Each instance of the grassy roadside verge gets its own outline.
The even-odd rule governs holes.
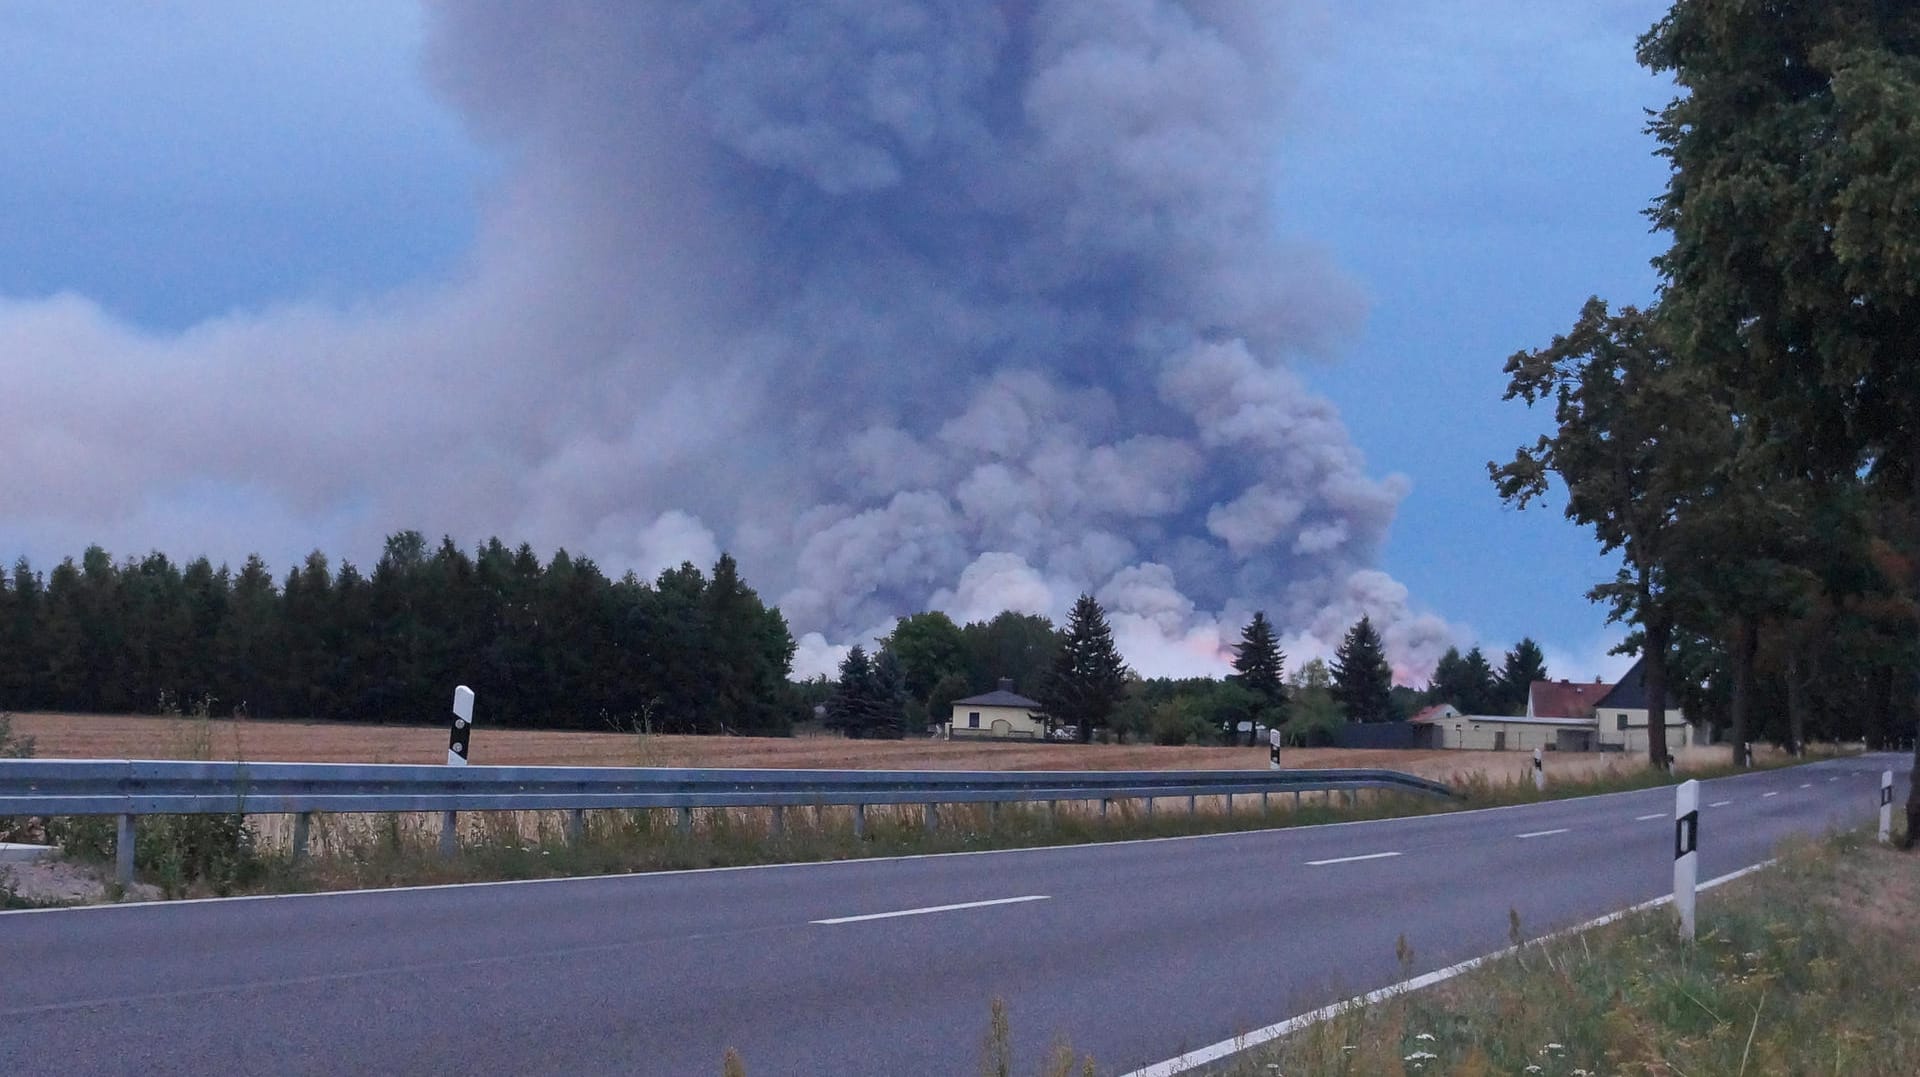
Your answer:
[[[1224,1077],[1273,1077],[1277,1074],[1400,1075],[1538,1074],[1547,1077],[1583,1075],[1833,1074],[1906,1076],[1920,1072],[1920,936],[1908,919],[1920,902],[1920,859],[1882,847],[1856,833],[1786,846],[1776,867],[1736,881],[1701,898],[1698,941],[1691,947],[1675,943],[1670,910],[1652,909],[1578,936],[1531,944],[1439,986],[1352,1010],[1209,1071]]]
[[[461,816],[460,849],[452,858],[438,855],[438,818],[418,815],[317,816],[310,844],[313,855],[297,864],[288,852],[284,817],[155,817],[141,821],[136,859],[139,877],[169,897],[346,890],[393,886],[592,875],[1038,847],[1242,831],[1440,813],[1655,787],[1691,777],[1707,778],[1739,773],[1730,767],[1703,767],[1669,775],[1624,761],[1622,767],[1586,777],[1553,781],[1543,793],[1526,781],[1490,781],[1480,774],[1456,775],[1451,783],[1461,796],[1449,801],[1407,795],[1367,794],[1351,807],[1332,795],[1309,794],[1297,808],[1288,794],[1272,798],[1273,811],[1261,811],[1258,796],[1240,796],[1230,815],[1217,798],[1204,798],[1192,813],[1181,798],[1163,798],[1151,814],[1138,802],[1116,802],[1105,819],[1085,805],[1063,805],[1057,816],[1038,806],[942,806],[936,828],[924,829],[918,807],[870,810],[865,836],[855,837],[848,809],[790,809],[782,833],[772,833],[770,813],[756,809],[702,809],[684,834],[669,811],[590,811],[581,841],[569,843],[560,813],[468,813]],[[112,822],[99,818],[50,820],[43,830],[74,859],[104,867],[112,858]]]

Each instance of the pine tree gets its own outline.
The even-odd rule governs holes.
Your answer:
[[[1516,715],[1525,714],[1531,683],[1550,679],[1542,651],[1536,642],[1529,637],[1519,641],[1514,648],[1506,653],[1499,681],[1500,694],[1504,713]]]
[[[1243,631],[1241,641],[1235,648],[1234,667],[1238,681],[1256,698],[1251,721],[1276,729],[1286,721],[1288,703],[1284,679],[1285,654],[1280,650],[1274,631],[1263,610],[1257,611]]]
[[[856,643],[839,665],[839,676],[827,705],[826,724],[854,740],[885,735],[884,723],[889,691],[882,681],[882,675],[864,648]]]
[[[1091,742],[1093,728],[1105,724],[1124,694],[1127,669],[1113,642],[1110,627],[1098,602],[1090,594],[1082,594],[1075,604],[1041,699],[1054,722],[1076,727],[1080,743]]]
[[[1391,699],[1391,672],[1385,658],[1382,643],[1368,616],[1363,616],[1346,635],[1336,652],[1332,665],[1333,697],[1344,709],[1347,719],[1354,722],[1382,722],[1391,720],[1394,714]]]

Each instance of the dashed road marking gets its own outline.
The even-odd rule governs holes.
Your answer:
[[[1572,828],[1558,828],[1553,829],[1521,833],[1514,836],[1517,838],[1524,839],[1536,838],[1566,833]]]
[[[1323,866],[1395,857],[1402,855],[1399,851],[1390,851],[1311,861],[1306,862],[1308,866]]]
[[[1050,895],[1027,895],[1014,897],[943,905],[869,914],[814,920],[809,923],[817,925],[833,925],[921,915],[994,906],[1049,900]]]

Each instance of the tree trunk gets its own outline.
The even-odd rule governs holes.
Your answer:
[[[1649,760],[1654,769],[1666,770],[1670,768],[1671,758],[1668,750],[1665,717],[1668,646],[1670,638],[1670,625],[1663,619],[1650,618],[1644,623],[1644,682],[1648,707]]]
[[[1800,755],[1804,747],[1810,676],[1809,664],[1801,653],[1799,646],[1801,641],[1790,636],[1786,670],[1789,729],[1789,753],[1796,756]]]
[[[1909,541],[1911,551],[1920,551],[1920,422],[1910,428],[1907,461],[1909,473],[1910,495],[1908,510],[1910,514]],[[1907,832],[1901,848],[1912,850],[1920,830],[1920,725],[1916,725],[1914,741],[1915,765],[1906,806]],[[1920,571],[1910,576],[1911,599],[1916,618],[1920,621]],[[1920,704],[1920,667],[1913,671],[1913,687],[1917,704]],[[1920,717],[1920,705],[1916,705],[1916,715]]]
[[[1757,635],[1753,623],[1746,617],[1736,617],[1734,621],[1731,648],[1732,696],[1730,704],[1730,726],[1729,733],[1732,744],[1734,766],[1747,767],[1751,762],[1747,754],[1753,687],[1753,667],[1757,643]]]

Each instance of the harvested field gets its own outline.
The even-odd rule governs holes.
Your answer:
[[[1265,769],[1266,749],[1248,748],[942,742],[933,740],[854,741],[836,737],[739,738],[488,729],[482,723],[475,731],[471,758],[475,764],[515,764],[795,768],[1036,770]],[[406,763],[436,764],[445,761],[446,727],[216,720],[164,717],[32,713],[14,715],[14,732],[33,738],[41,758],[178,758],[198,755],[209,744],[212,758],[275,761]],[[1443,780],[1476,773],[1494,782],[1524,779],[1531,764],[1528,753],[1430,750],[1287,749],[1283,758],[1289,767],[1383,767]],[[1599,753],[1548,753],[1550,774],[1581,777],[1637,766],[1641,758]],[[1681,765],[1725,764],[1726,748],[1687,749]]]

